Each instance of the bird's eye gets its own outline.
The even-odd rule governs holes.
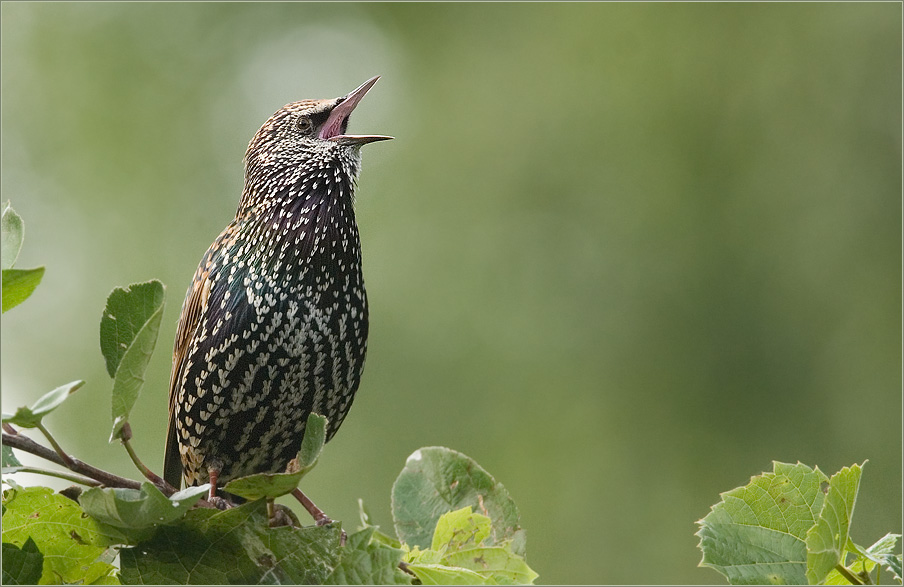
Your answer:
[[[297,119],[296,124],[297,129],[304,134],[310,134],[314,127],[314,123],[308,116],[303,116]]]

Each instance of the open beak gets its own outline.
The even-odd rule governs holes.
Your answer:
[[[356,106],[373,85],[377,82],[380,76],[375,76],[344,97],[331,111],[326,121],[322,126],[319,133],[319,138],[336,142],[343,145],[361,145],[372,142],[391,139],[391,136],[377,135],[356,135],[342,134],[342,129],[346,124],[349,117]]]

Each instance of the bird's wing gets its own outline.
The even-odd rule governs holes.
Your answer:
[[[196,330],[207,307],[211,287],[210,272],[211,251],[208,251],[197,271],[183,305],[175,339],[169,401],[169,420],[165,451],[164,478],[169,484],[178,489],[181,485],[182,477],[182,465],[176,429],[175,409],[180,383],[185,365],[186,353],[193,335]]]

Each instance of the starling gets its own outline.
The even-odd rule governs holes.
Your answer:
[[[368,327],[368,305],[362,276],[360,240],[353,207],[355,185],[360,167],[360,146],[393,137],[345,134],[351,112],[380,77],[374,77],[342,98],[291,102],[272,115],[252,138],[244,159],[244,187],[236,215],[203,256],[184,300],[175,340],[164,470],[165,480],[176,488],[211,482],[211,498],[227,480],[256,473],[282,472],[300,448],[308,415],[313,411],[329,418],[326,441],[333,437],[348,412],[360,382],[365,360]]]

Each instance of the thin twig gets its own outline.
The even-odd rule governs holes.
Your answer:
[[[142,474],[168,496],[172,495],[178,490],[173,488],[170,484],[156,474],[143,464],[131,444],[130,440],[132,436],[129,424],[126,422],[123,426],[120,440],[128,453],[132,461]]]
[[[37,467],[23,466],[16,466],[14,473],[29,473],[55,477],[84,485],[95,487],[101,485],[100,482],[81,475],[73,474],[61,471],[56,471]]]
[[[71,468],[72,461],[71,457],[67,454],[57,442],[46,427],[39,421],[37,424],[37,428],[43,433],[62,460],[67,468]]]
[[[137,481],[119,476],[99,469],[70,456],[71,464],[66,464],[58,453],[40,444],[21,434],[14,435],[2,432],[2,444],[21,450],[62,466],[99,482],[104,486],[136,489],[140,489],[141,484]]]

